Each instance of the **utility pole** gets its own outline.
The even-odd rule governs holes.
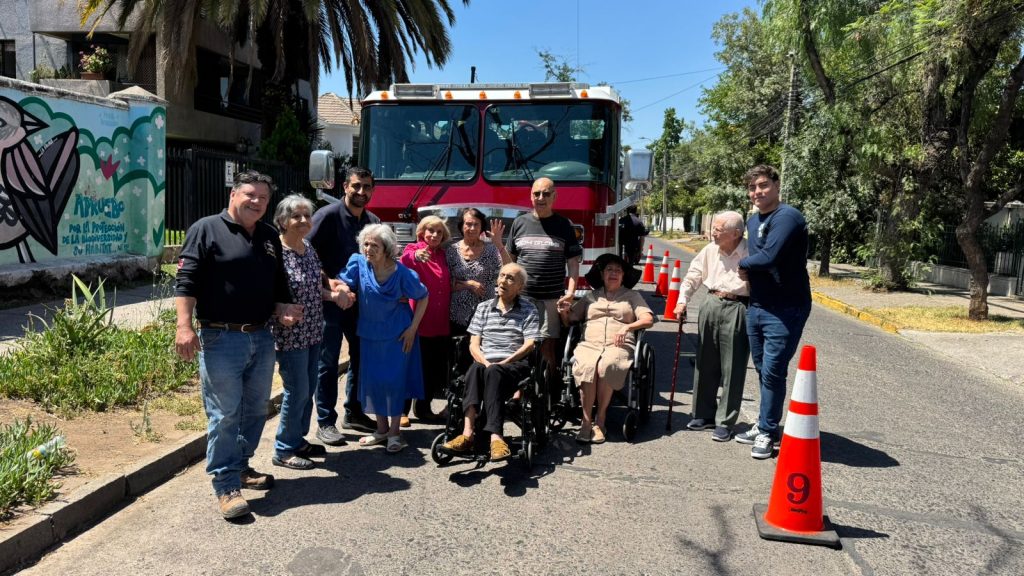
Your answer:
[[[668,174],[668,151],[667,144],[664,148],[662,156],[662,173],[663,195],[661,222],[661,230],[663,238],[667,232],[667,216]]]
[[[787,101],[784,124],[782,158],[780,177],[782,181],[780,189],[780,201],[785,201],[785,197],[788,191],[788,184],[785,176],[788,153],[788,142],[792,128],[793,108],[796,98],[796,87],[795,66],[796,52],[792,50],[788,53],[790,64],[790,73],[789,92],[787,96]]]

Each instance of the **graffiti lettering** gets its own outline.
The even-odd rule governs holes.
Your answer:
[[[120,217],[125,207],[124,202],[111,198],[95,198],[76,193],[73,214],[82,218],[100,215],[115,219]]]

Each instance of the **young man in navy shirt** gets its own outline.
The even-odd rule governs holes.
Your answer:
[[[759,165],[750,169],[745,176],[749,198],[758,212],[747,220],[748,256],[739,262],[740,276],[750,283],[750,304],[747,311],[747,329],[752,359],[759,377],[761,401],[758,423],[748,431],[735,437],[738,443],[753,444],[751,454],[754,459],[766,459],[772,456],[774,446],[780,442],[779,424],[786,395],[787,367],[795,352],[811,309],[811,296],[806,264],[808,241],[807,225],[803,215],[797,209],[781,202],[779,173],[771,166]]]

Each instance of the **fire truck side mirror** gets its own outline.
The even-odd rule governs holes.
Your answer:
[[[325,150],[317,150],[310,153],[309,164],[309,180],[312,187],[319,189],[334,189],[335,170],[334,157],[331,151]]]
[[[644,149],[631,149],[626,154],[623,169],[623,179],[626,184],[633,183],[650,183],[652,171],[653,154],[650,150]]]

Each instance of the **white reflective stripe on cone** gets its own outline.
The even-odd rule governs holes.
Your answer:
[[[784,435],[805,440],[813,440],[819,438],[819,424],[817,415],[802,415],[789,412],[783,428]]]
[[[818,404],[816,378],[816,373],[810,371],[798,370],[796,377],[792,395],[792,400],[809,404]]]

